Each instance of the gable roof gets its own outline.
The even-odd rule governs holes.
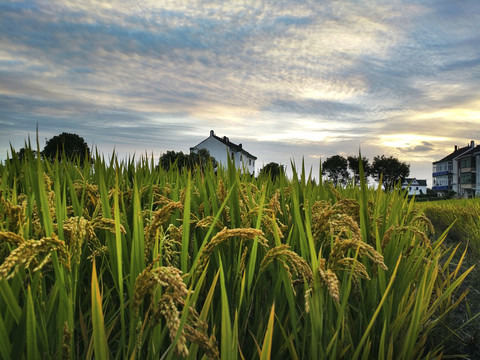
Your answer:
[[[404,183],[403,181],[402,185],[408,185],[412,183],[418,183],[418,186],[427,186],[427,180],[425,179],[407,178],[405,178]]]
[[[467,151],[463,153],[458,156],[460,158],[464,157],[469,156],[475,155],[476,153],[480,152],[480,145],[476,145],[478,146],[474,147]]]
[[[443,162],[451,161],[457,157],[464,154],[466,152],[472,147],[471,145],[467,145],[467,146],[461,148],[457,148],[457,146],[455,146],[455,151],[445,157],[440,160],[433,162],[433,164],[435,164]]]
[[[251,154],[245,150],[243,149],[242,144],[238,144],[238,145],[231,142],[230,141],[228,137],[224,136],[223,138],[219,137],[215,134],[213,130],[211,130],[210,133],[210,137],[212,137],[219,141],[235,152],[240,152],[246,156],[254,160],[257,160],[257,157]],[[202,143],[203,141],[202,142],[195,146],[196,147]]]

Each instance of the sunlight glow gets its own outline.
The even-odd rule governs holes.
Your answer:
[[[420,145],[425,142],[439,142],[448,140],[448,137],[430,136],[421,135],[415,134],[392,134],[390,135],[381,135],[380,138],[381,145],[388,147],[399,148],[409,148]]]
[[[427,113],[423,113],[416,116],[416,119],[421,120],[426,120],[443,119],[455,122],[476,121],[480,121],[480,104],[472,104],[470,108],[456,108],[444,109]]]

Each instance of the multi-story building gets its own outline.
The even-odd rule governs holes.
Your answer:
[[[255,171],[255,161],[257,158],[242,148],[242,144],[235,144],[231,142],[227,136],[221,137],[216,136],[213,130],[210,131],[210,136],[195,146],[190,148],[190,152],[196,151],[203,148],[208,150],[211,156],[215,158],[218,162],[224,166],[227,166],[229,156],[237,168],[248,171],[250,174],[254,175]]]
[[[477,168],[480,169],[480,146],[472,147],[472,148],[458,157],[457,159],[459,166],[459,195],[465,197],[474,197],[480,195],[480,176],[477,176]]]
[[[450,191],[453,191],[462,196],[468,196],[474,187],[472,187],[471,178],[467,178],[467,173],[471,174],[473,173],[472,166],[468,166],[467,162],[473,160],[464,160],[463,173],[465,174],[462,179],[462,174],[460,161],[467,153],[471,153],[471,155],[466,157],[475,157],[473,150],[475,149],[475,144],[472,140],[469,145],[460,148],[456,144],[453,152],[440,160],[433,162],[433,169],[432,173],[433,183],[432,190],[437,192],[440,197]],[[465,182],[462,190],[462,180]],[[480,187],[476,186],[480,190]]]

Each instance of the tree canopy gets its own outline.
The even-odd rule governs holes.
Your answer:
[[[270,176],[271,179],[274,180],[278,177],[285,173],[285,171],[284,166],[274,162],[271,162],[267,164],[260,170],[259,176]]]
[[[198,165],[202,170],[210,163],[212,163],[213,168],[217,168],[218,163],[215,158],[211,156],[208,150],[204,149],[199,150],[185,155],[182,151],[178,152],[172,151],[168,151],[161,156],[159,160],[159,165],[165,170],[169,170],[171,166],[176,165],[179,171],[192,170]]]
[[[371,173],[371,166],[368,159],[364,157],[359,155],[360,156],[348,156],[347,159],[348,163],[348,167],[352,173],[356,184],[360,184],[360,160],[361,160],[363,168],[364,175],[364,179],[367,180]]]
[[[73,134],[64,132],[59,135],[57,135],[48,140],[42,152],[44,158],[50,161],[54,161],[57,156],[59,160],[63,160],[72,161],[78,158],[81,164],[83,164],[85,160],[91,158],[90,150],[83,138],[76,134]]]
[[[13,159],[15,155],[20,161],[22,161],[29,156],[29,154],[35,158],[37,155],[37,151],[35,150],[33,150],[29,147],[23,147],[17,152],[12,153],[12,157]]]
[[[343,185],[347,184],[349,179],[348,166],[348,162],[346,158],[340,155],[335,155],[327,158],[322,164],[322,170],[321,168],[322,175],[326,175],[334,184],[335,186],[339,184]]]
[[[372,171],[371,173],[374,177],[376,181],[381,182],[385,190],[389,190],[394,188],[398,181],[402,180],[409,176],[410,170],[410,165],[400,161],[392,156],[388,157],[383,155],[374,157],[371,169]]]

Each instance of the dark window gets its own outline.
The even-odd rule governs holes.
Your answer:
[[[462,175],[461,173],[460,183],[463,184],[472,184],[476,182],[476,174],[474,173],[463,173]]]
[[[475,167],[475,161],[474,157],[465,157],[460,160],[460,167],[463,168],[471,167]]]

